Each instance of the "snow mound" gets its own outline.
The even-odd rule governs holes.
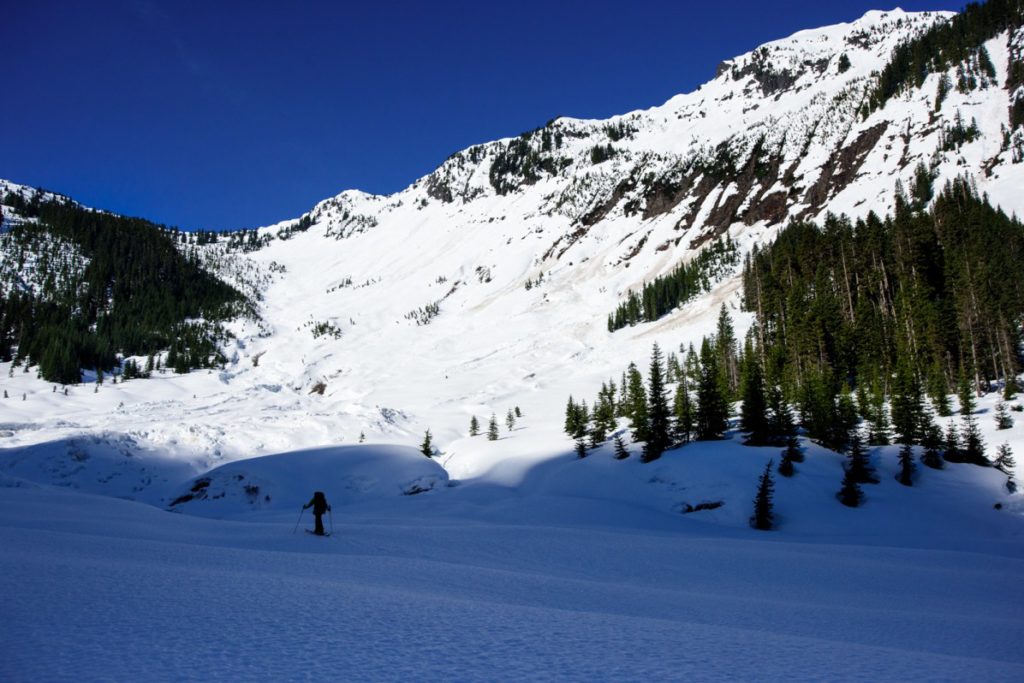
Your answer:
[[[309,449],[235,461],[216,468],[187,482],[171,500],[170,509],[205,516],[222,517],[247,516],[263,511],[299,510],[317,490],[324,491],[332,506],[403,495],[414,495],[447,486],[449,476],[440,465],[408,446],[359,445]]]

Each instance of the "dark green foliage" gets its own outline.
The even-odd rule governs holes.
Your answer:
[[[432,436],[430,431],[428,428],[425,432],[424,438],[420,446],[420,452],[428,458],[433,456],[434,449],[432,441]]]
[[[665,385],[663,375],[663,357],[659,347],[655,342],[652,351],[649,374],[648,397],[648,431],[647,438],[641,458],[641,462],[650,462],[659,458],[662,454],[671,444],[670,412],[665,392]]]
[[[910,88],[920,87],[929,74],[948,70],[952,66],[973,58],[981,63],[982,72],[986,70],[985,59],[978,56],[985,42],[1011,27],[1020,26],[1024,21],[1024,8],[1018,0],[989,0],[983,4],[969,3],[962,12],[946,22],[938,22],[931,28],[901,44],[892,53],[889,61],[883,69],[874,90],[869,94],[867,109],[871,111],[884,106],[889,99]]]
[[[986,466],[989,464],[985,456],[985,445],[976,420],[972,417],[968,415],[963,418],[962,443],[962,448],[960,452],[961,462],[966,462]],[[950,458],[947,453],[947,460]]]
[[[920,426],[924,418],[923,397],[921,387],[913,370],[907,362],[899,362],[891,396],[893,426],[895,430],[897,443],[906,444],[912,444],[917,442],[919,438]]]
[[[470,436],[477,436],[480,432],[480,428],[479,421],[475,415],[471,417],[470,424],[469,432]]]
[[[869,459],[868,453],[864,445],[859,428],[850,431],[848,454],[848,463],[845,469],[847,477],[857,484],[874,484],[879,482],[875,475]]]
[[[509,431],[512,431],[514,427],[516,422],[514,413],[513,413],[512,409],[508,409],[506,417],[506,424]]]
[[[521,135],[505,144],[497,153],[489,171],[489,181],[498,195],[505,195],[517,189],[522,185],[530,185],[536,183],[544,173],[554,175],[567,166],[572,160],[556,158],[551,152],[550,134],[546,128],[541,132],[539,145],[534,142],[538,131],[532,131]],[[560,140],[560,132],[555,139]]]
[[[610,143],[605,145],[596,145],[590,149],[590,159],[592,164],[597,165],[614,157],[617,153],[614,147]]]
[[[689,388],[690,380],[683,375],[677,385],[673,405],[673,412],[675,420],[674,427],[674,434],[676,442],[683,444],[689,443],[694,435],[696,423],[695,407]]]
[[[9,360],[17,346],[17,357],[27,363],[38,363],[44,380],[70,384],[80,382],[82,368],[112,369],[117,362],[117,355],[147,355],[163,349],[175,349],[178,370],[216,366],[224,361],[218,346],[228,334],[219,323],[252,310],[242,294],[204,270],[197,259],[177,250],[176,232],[143,220],[93,211],[63,200],[43,201],[39,193],[28,200],[11,193],[4,201],[13,204],[18,214],[34,221],[15,224],[3,237],[15,246],[49,238],[71,244],[87,261],[83,273],[64,273],[70,281],[64,288],[54,283],[34,293],[0,290],[0,359]],[[183,322],[201,318],[207,322]]]
[[[774,525],[773,499],[774,483],[771,473],[773,461],[769,461],[759,480],[758,488],[754,501],[754,512],[750,520],[750,525],[759,530],[771,530]]]
[[[585,442],[581,439],[577,439],[575,443],[575,452],[578,458],[581,459],[585,458],[587,455],[587,448]]]
[[[781,433],[785,440],[785,449],[783,458],[789,460],[794,463],[802,463],[804,460],[803,450],[800,446],[796,427],[792,420],[792,416],[788,407],[783,409],[781,422],[782,426]]]
[[[702,343],[700,358],[700,373],[697,385],[696,440],[710,440],[722,438],[728,426],[728,406],[721,390],[718,358],[711,343],[705,338]]]
[[[845,73],[851,67],[851,63],[846,53],[843,53],[840,57],[838,63],[838,69],[839,73]]]
[[[997,450],[994,466],[1006,475],[1011,477],[1014,475],[1015,461],[1012,451],[1007,443],[1003,443]]]
[[[657,278],[644,286],[640,293],[630,292],[626,299],[608,318],[608,330],[613,331],[644,321],[654,321],[670,312],[678,306],[703,293],[710,291],[711,287],[739,263],[738,249],[727,235],[705,248],[689,263],[681,264],[668,274]]]
[[[856,479],[851,473],[848,468],[844,473],[840,491],[837,493],[837,497],[842,504],[851,507],[858,507],[863,500],[864,495],[858,484]]]
[[[884,221],[871,214],[855,223],[830,215],[821,227],[796,221],[780,233],[772,247],[753,251],[744,272],[745,307],[757,314],[758,347],[776,352],[773,370],[789,396],[822,399],[825,393],[838,394],[845,385],[855,388],[876,386],[875,395],[886,395],[900,359],[905,364],[904,377],[918,385],[927,372],[929,393],[935,396],[951,389],[960,367],[974,367],[974,381],[1005,378],[1019,373],[1024,291],[1018,271],[1024,256],[1024,227],[979,197],[969,181],[960,179],[948,184],[933,200],[928,210],[913,211],[906,205]]]
[[[499,431],[498,422],[495,415],[493,413],[489,423],[487,436],[488,440],[493,441],[498,440],[499,436]]]
[[[740,430],[747,434],[746,444],[757,446],[767,445],[772,439],[773,435],[767,412],[767,403],[761,367],[759,359],[753,352],[752,346],[748,345],[748,351],[744,356],[744,365],[742,395],[743,399],[740,416]]]
[[[899,460],[900,470],[896,478],[899,482],[905,486],[912,486],[913,482],[913,476],[916,469],[913,458],[913,446],[908,443],[903,443],[900,448],[898,462]]]
[[[614,443],[614,457],[617,459],[625,459],[629,457],[629,453],[620,435],[616,434],[613,439]]]
[[[975,391],[966,372],[961,370],[957,387],[957,393],[959,401],[961,416],[967,416],[973,414],[976,408]]]
[[[961,441],[959,432],[954,422],[950,422],[947,427],[944,439],[944,449],[943,456],[946,461],[953,462],[962,462],[963,460],[961,453]]]
[[[514,413],[516,418],[520,418],[522,417],[522,413],[519,406],[517,404],[514,408]]]
[[[1019,389],[1015,376],[1011,376],[1006,379],[1003,394],[1003,399],[1008,401],[1014,399]]]
[[[568,436],[575,439],[582,438],[586,432],[589,419],[588,411],[585,401],[579,404],[575,403],[572,397],[570,396],[567,404],[565,417],[564,430]]]
[[[1010,429],[1013,425],[1014,421],[1010,415],[1005,402],[1001,401],[996,405],[995,419],[998,430]]]
[[[943,435],[940,427],[929,417],[923,428],[922,441],[921,441],[924,451],[921,457],[921,462],[926,466],[935,469],[942,469],[944,466],[942,455],[944,448]]]
[[[624,390],[625,416],[629,419],[634,442],[646,442],[649,436],[649,425],[648,404],[646,390],[644,386],[642,376],[634,363],[630,363],[627,373],[627,384]]]
[[[972,142],[978,138],[981,134],[976,121],[973,118],[969,124],[964,124],[958,110],[955,116],[952,124],[943,126],[940,139],[940,148],[944,151],[954,151],[958,150],[965,144]]]

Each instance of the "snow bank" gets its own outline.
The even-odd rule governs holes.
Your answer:
[[[176,511],[214,517],[250,516],[261,511],[298,510],[318,490],[324,491],[332,507],[374,499],[423,493],[447,485],[449,476],[441,466],[412,448],[400,446],[358,445],[303,450],[237,461],[216,468],[187,482],[171,499],[170,508]]]

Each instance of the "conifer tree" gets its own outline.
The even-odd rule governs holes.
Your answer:
[[[581,459],[585,458],[587,455],[587,449],[585,444],[582,438],[575,440],[575,451],[578,458]]]
[[[1011,449],[1008,443],[1003,443],[997,450],[996,455],[996,459],[993,464],[998,469],[1006,475],[1012,478],[1014,476],[1015,460]]]
[[[471,418],[470,423],[469,432],[470,436],[477,436],[480,432],[480,426],[477,418],[474,414]]]
[[[493,441],[498,440],[499,436],[499,429],[497,420],[496,415],[492,413],[489,423],[487,436],[488,440]]]
[[[1006,380],[1003,393],[1003,399],[1008,401],[1014,399],[1018,391],[1018,385],[1015,377],[1011,374]]]
[[[789,448],[785,448],[782,452],[780,463],[777,470],[780,475],[789,478],[796,472]]]
[[[663,361],[661,351],[657,343],[653,345],[650,367],[648,394],[648,434],[641,458],[641,462],[650,462],[658,459],[671,444],[670,429],[670,414],[665,391],[663,375]]]
[[[731,317],[724,303],[720,309],[714,343],[714,347],[717,358],[718,379],[720,386],[720,390],[725,400],[727,412],[731,408],[730,404],[735,398],[739,389],[739,378],[740,372],[737,349],[737,342]]]
[[[520,418],[522,417],[522,413],[519,406],[517,404],[514,409],[515,416],[516,418]]]
[[[851,507],[858,507],[863,500],[863,493],[858,484],[855,477],[851,473],[848,467],[844,472],[840,491],[837,493],[837,497],[842,504]]]
[[[804,456],[803,451],[799,444],[797,428],[793,419],[792,412],[788,406],[782,405],[779,415],[780,431],[785,440],[786,448],[785,446],[784,457],[794,463],[800,463],[804,462]]]
[[[848,476],[857,484],[872,483],[878,483],[871,466],[867,450],[865,449],[859,428],[854,428],[850,433],[849,442],[848,463],[845,469]]]
[[[647,397],[641,374],[634,364],[630,363],[627,373],[628,389],[626,395],[627,408],[626,415],[629,419],[634,441],[641,442],[646,442],[649,436],[649,421]]]
[[[1014,422],[1010,415],[1005,402],[1001,400],[996,404],[995,419],[998,430],[1002,430],[1009,429],[1013,426]]]
[[[427,457],[432,457],[434,451],[431,433],[428,428],[425,433],[424,439],[420,447],[420,452]]]
[[[697,440],[709,440],[721,438],[728,427],[728,409],[725,398],[722,394],[719,379],[719,369],[716,355],[709,341],[705,338],[702,343],[700,358],[700,374],[697,386],[696,435]]]
[[[898,462],[899,460],[900,470],[896,478],[899,482],[905,486],[912,486],[913,482],[913,477],[916,467],[913,460],[913,446],[908,443],[903,443],[900,448]]]
[[[746,444],[760,446],[769,443],[771,439],[771,431],[767,414],[767,403],[763,376],[759,360],[753,352],[753,348],[748,339],[747,350],[744,355],[744,368],[742,386],[742,402],[740,422],[740,429],[747,434]]]
[[[943,435],[941,429],[935,421],[929,416],[923,428],[922,443],[924,451],[921,457],[921,462],[926,466],[935,469],[943,469],[944,465],[942,456],[943,448]]]
[[[774,483],[771,472],[774,462],[770,460],[759,480],[758,488],[754,501],[754,512],[750,520],[751,526],[759,530],[771,530],[774,524],[773,501]]]
[[[695,412],[693,402],[688,389],[689,381],[685,376],[681,376],[676,388],[674,399],[675,435],[676,441],[683,444],[687,443],[692,439],[695,428]]]
[[[960,405],[960,414],[965,417],[971,415],[975,410],[975,393],[966,371],[962,369],[960,375],[957,393]]]
[[[629,457],[629,453],[621,437],[619,434],[615,434],[614,439],[614,457],[617,459],[625,459]]]
[[[944,459],[950,462],[962,462],[961,449],[962,445],[958,429],[953,421],[948,423],[944,439],[944,451],[943,455]]]
[[[985,445],[976,419],[969,413],[963,417],[962,422],[963,426],[962,433],[962,448],[960,454],[964,462],[982,465],[988,465],[985,455]]]
[[[512,431],[515,425],[515,417],[513,411],[509,409],[506,416],[506,424],[509,431]]]
[[[921,387],[912,368],[909,364],[909,360],[901,360],[898,366],[891,400],[892,406],[892,419],[898,443],[905,444],[915,444],[918,440],[919,426],[922,420],[923,412]]]

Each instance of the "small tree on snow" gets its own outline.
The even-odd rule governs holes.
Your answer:
[[[1010,415],[1005,402],[999,401],[996,406],[995,417],[996,425],[998,430],[1002,430],[1009,429],[1013,426],[1014,422]]]
[[[908,443],[901,444],[898,461],[900,466],[900,470],[896,478],[902,484],[906,486],[913,486],[913,475],[916,468],[913,459],[913,449],[912,445]]]
[[[774,482],[771,473],[774,462],[770,460],[759,480],[758,490],[754,502],[754,512],[750,520],[751,526],[759,530],[771,530],[774,524],[773,501]]]
[[[586,445],[582,438],[576,440],[575,445],[575,451],[578,458],[581,459],[585,458],[587,455],[587,450]]]
[[[522,413],[518,405],[514,407],[515,418],[520,418],[522,417]]]
[[[621,435],[617,434],[614,437],[614,457],[617,459],[625,459],[629,457],[629,453],[622,439]]]
[[[420,447],[420,452],[427,457],[432,457],[434,451],[431,434],[428,428],[425,433],[424,439]]]
[[[489,423],[487,438],[492,441],[498,440],[499,436],[499,432],[498,423],[495,415],[493,413]]]
[[[994,466],[1009,477],[1013,477],[1015,465],[1015,460],[1012,451],[1007,443],[1003,443],[996,451],[996,458]]]
[[[510,408],[507,413],[505,422],[509,431],[512,431],[515,425],[515,416],[512,410]]]
[[[480,428],[479,421],[475,415],[471,417],[470,424],[469,432],[470,436],[477,436],[480,432]]]
[[[849,468],[845,468],[844,475],[840,491],[837,493],[837,497],[842,504],[851,507],[858,507],[863,500],[863,493]]]

